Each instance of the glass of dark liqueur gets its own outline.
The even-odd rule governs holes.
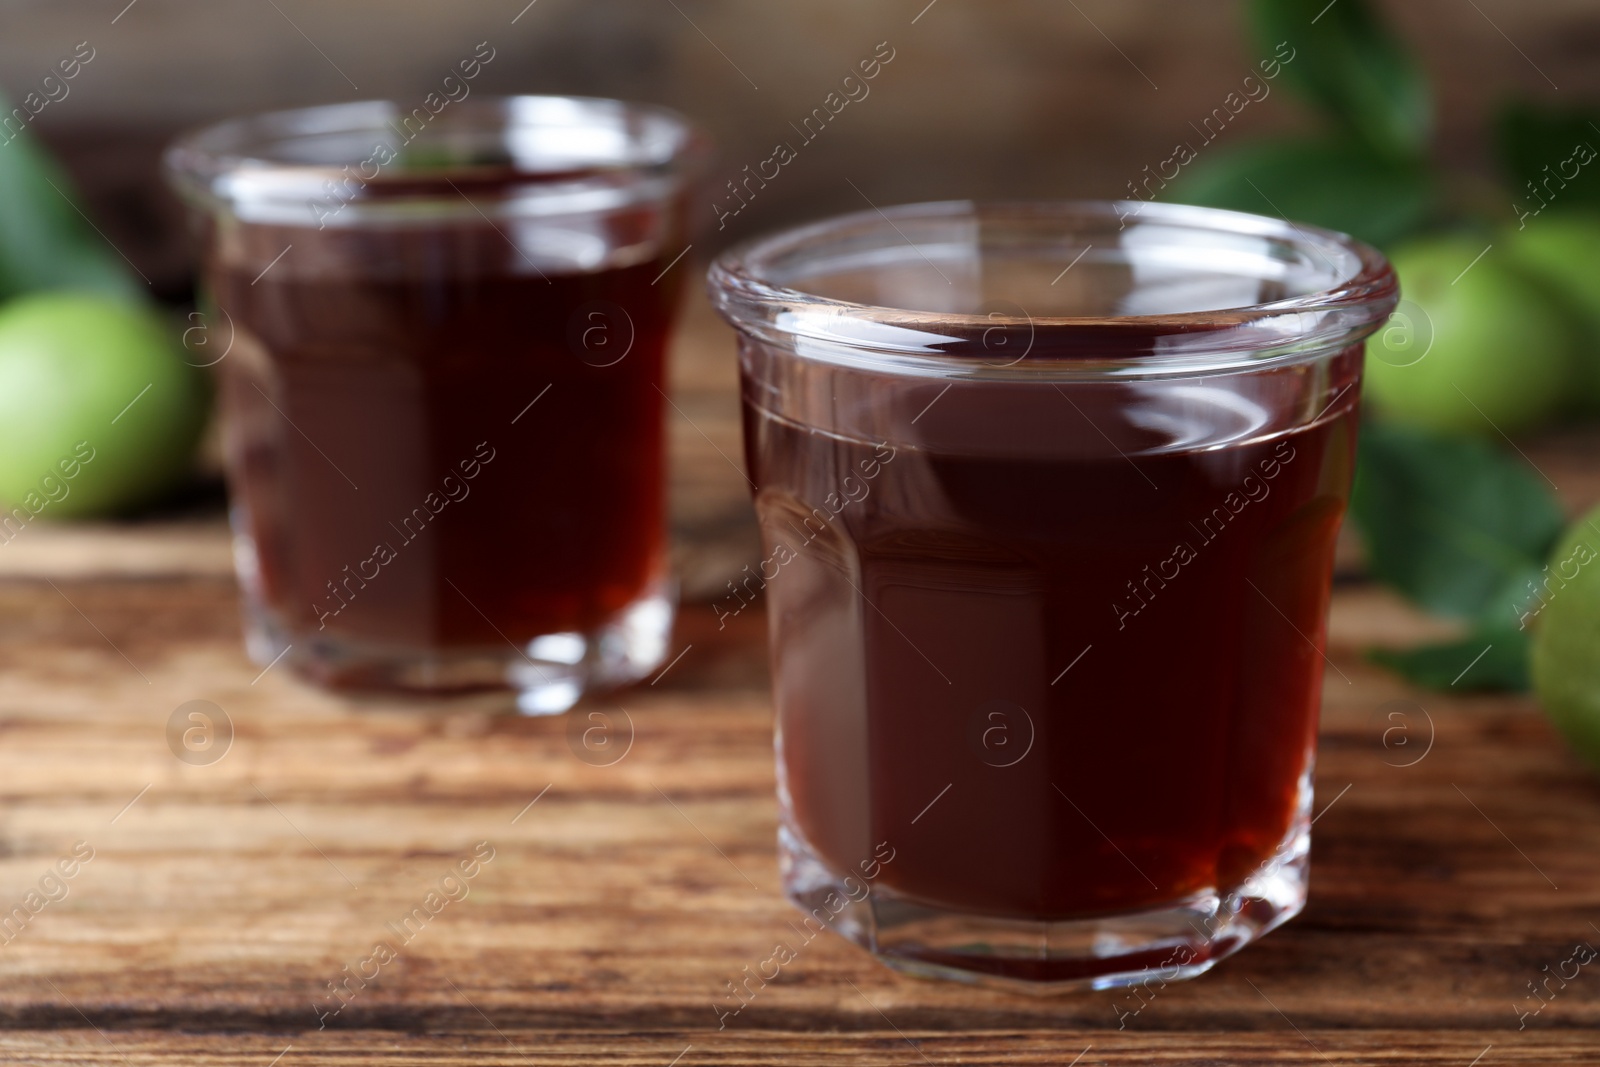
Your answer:
[[[378,101],[271,114],[217,125],[178,143],[167,156],[172,179],[204,216],[204,300],[187,339],[195,362],[215,363],[220,381],[239,573],[245,594],[249,651],[262,664],[285,660],[329,684],[450,690],[511,684],[525,713],[562,712],[587,689],[642,677],[662,659],[674,609],[665,538],[662,370],[665,344],[684,273],[686,195],[704,154],[703,137],[672,112],[611,101],[556,97],[473,98],[413,109]]]
[[[1393,310],[1397,282],[1379,253],[1344,236],[1253,215],[1140,203],[976,205],[958,201],[855,214],[783,233],[726,253],[711,269],[712,298],[739,332],[747,455],[765,551],[746,596],[763,589],[770,609],[784,885],[798,907],[900,970],[1033,989],[1111,986],[1194,975],[1296,914],[1305,902],[1312,774],[1334,546],[1352,480],[1364,340]]]

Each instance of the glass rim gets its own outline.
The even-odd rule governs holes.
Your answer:
[[[631,177],[652,188],[636,199],[658,198],[686,185],[704,166],[710,154],[710,139],[698,125],[669,107],[608,98],[557,94],[477,94],[459,101],[445,101],[436,112],[420,106],[408,111],[396,100],[376,99],[267,111],[230,118],[193,129],[175,138],[162,157],[168,182],[190,203],[208,210],[262,208],[271,216],[273,205],[297,205],[337,197],[340,206],[372,203],[363,196],[368,185],[384,191],[388,205],[459,194],[451,185],[493,179],[494,188],[513,200],[518,192],[557,191],[604,182],[613,189]],[[391,162],[423,131],[435,137],[466,132],[611,128],[629,151],[621,157],[575,155],[557,167],[524,166],[522,160],[450,160],[447,166]],[[286,155],[287,146],[346,136],[366,150],[334,160],[310,160]],[[463,211],[495,214],[494,201],[486,196],[481,205],[462,205]],[[405,122],[424,115],[418,131],[407,137]],[[384,148],[392,160],[378,162]]]
[[[713,305],[738,331],[766,342],[794,347],[801,356],[882,372],[976,378],[1044,377],[1056,381],[1108,377],[1163,377],[1228,372],[1315,357],[1359,342],[1376,330],[1399,301],[1398,282],[1385,256],[1372,246],[1343,233],[1245,212],[1153,201],[1037,200],[990,201],[950,200],[906,204],[839,215],[751,239],[726,250],[712,263],[707,279]],[[1269,238],[1333,263],[1335,253],[1349,264],[1330,285],[1309,293],[1237,307],[1161,314],[1047,316],[1028,314],[941,312],[858,303],[826,296],[772,280],[777,261],[824,247],[829,240],[864,224],[882,230],[882,246],[915,245],[896,223],[987,217],[1078,219],[1089,225],[1151,222],[1221,235]],[[1027,339],[1029,350],[1042,332],[1072,351],[1069,359],[1022,358],[1000,365],[979,358],[973,336],[987,336],[999,329]],[[1149,337],[1151,353],[1130,356],[1116,338]]]

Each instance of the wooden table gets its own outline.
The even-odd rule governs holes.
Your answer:
[[[1562,745],[1528,698],[1418,695],[1362,661],[1363,647],[1416,640],[1436,628],[1376,588],[1345,582],[1335,601],[1324,714],[1310,907],[1294,922],[1195,982],[1130,992],[1036,998],[900,978],[841,940],[820,937],[723,1030],[714,1011],[731,981],[791,933],[774,862],[775,811],[763,620],[751,611],[720,632],[705,606],[687,607],[673,647],[683,655],[657,682],[579,708],[607,714],[625,755],[606,766],[578,759],[570,721],[503,715],[503,701],[424,702],[333,696],[245,660],[221,520],[204,517],[139,527],[51,530],[0,548],[0,897],[7,911],[45,878],[54,896],[0,951],[0,1061],[36,1064],[668,1064],[1251,1063],[1591,1064],[1600,1061],[1600,962],[1582,968],[1533,1016],[1529,989],[1585,943],[1600,946],[1600,784]],[[683,559],[705,590],[749,536],[736,517],[743,483],[717,454],[738,455],[726,375],[679,371],[679,529],[705,532]],[[335,1015],[329,985],[373,966],[372,951],[476,847],[494,854],[437,910]],[[193,699],[214,702],[232,723],[232,746],[212,763],[182,763],[168,746],[168,718]],[[74,876],[49,880],[61,860]]]

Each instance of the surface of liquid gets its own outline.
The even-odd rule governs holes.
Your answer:
[[[653,283],[666,264],[655,254],[599,262],[589,269],[531,258],[511,244],[502,224],[376,233],[251,226],[218,243],[208,275],[216,331],[233,330],[233,348],[219,366],[229,429],[230,476],[241,525],[253,543],[254,591],[286,629],[387,648],[500,649],[550,633],[591,631],[665,577],[661,362],[678,280]],[[579,251],[626,239],[614,219],[608,232],[567,235]],[[263,261],[286,244],[283,261],[262,272]]]
[[[745,349],[746,438],[766,552],[756,582],[769,600],[785,824],[837,871],[849,871],[884,842],[896,851],[876,884],[927,906],[1015,918],[1062,919],[1130,911],[1238,887],[1271,859],[1303,815],[1324,665],[1322,650],[1334,547],[1354,468],[1359,349],[1308,366],[1214,381],[1001,386],[894,379],[772,358],[752,341]]]

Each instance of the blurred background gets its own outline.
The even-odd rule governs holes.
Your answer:
[[[158,152],[178,131],[217,119],[258,110],[381,97],[418,101],[482,40],[497,50],[473,91],[580,93],[658,102],[689,113],[714,134],[727,178],[762,159],[881,41],[896,54],[860,107],[853,105],[721,233],[707,203],[705,248],[793,220],[862,206],[847,177],[878,204],[945,197],[1117,197],[1146,165],[1155,165],[1257,67],[1241,5],[1221,0],[1177,4],[1145,0],[936,0],[813,0],[784,4],[728,0],[545,0],[443,4],[401,0],[212,0],[8,0],[0,10],[0,84],[17,100],[86,40],[96,57],[31,124],[77,180],[89,214],[167,298],[181,300],[193,276],[179,209],[157,179]],[[1376,5],[1428,71],[1436,101],[1435,156],[1449,168],[1489,175],[1489,118],[1510,93],[1553,102],[1600,99],[1600,6],[1586,0],[1413,0]],[[1222,135],[1241,143],[1315,124],[1278,82]]]

